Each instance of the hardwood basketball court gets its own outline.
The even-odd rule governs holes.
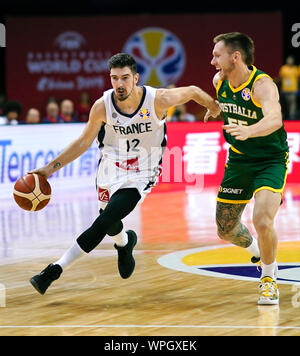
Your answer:
[[[197,192],[192,190],[150,194],[140,206],[125,220],[125,226],[137,231],[139,239],[135,252],[136,270],[129,280],[122,280],[117,271],[117,254],[108,236],[90,255],[84,257],[64,272],[60,279],[53,284],[44,296],[39,295],[28,282],[31,277],[63,254],[74,240],[93,220],[97,214],[97,204],[94,191],[75,192],[67,195],[55,195],[44,210],[34,213],[23,211],[11,200],[1,202],[0,211],[1,244],[0,251],[0,335],[63,335],[146,336],[251,335],[300,335],[300,280],[300,229],[300,185],[291,185],[286,187],[286,198],[277,217],[276,224],[279,237],[278,262],[282,264],[280,288],[280,306],[260,306],[256,305],[258,281],[247,274],[255,273],[256,267],[249,263],[251,256],[243,250],[223,242],[217,238],[214,220],[216,187]],[[243,219],[253,233],[251,221],[252,203],[246,209]]]

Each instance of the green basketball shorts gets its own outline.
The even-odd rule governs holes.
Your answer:
[[[269,159],[250,160],[236,153],[231,151],[229,157],[229,159],[225,166],[225,170],[224,177],[218,192],[217,201],[225,203],[238,204],[249,203],[253,195],[254,195],[259,191],[265,189],[283,194],[287,176],[288,152],[286,152],[278,157]]]

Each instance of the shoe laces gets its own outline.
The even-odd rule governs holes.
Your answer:
[[[266,297],[270,297],[275,294],[276,294],[277,287],[276,282],[275,282],[270,278],[268,278],[268,281],[262,282],[260,283],[259,288],[260,294],[261,294]]]
[[[259,273],[262,271],[262,266],[261,261],[258,261],[256,264],[256,268]]]

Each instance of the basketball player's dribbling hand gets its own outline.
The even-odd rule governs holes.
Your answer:
[[[221,111],[219,104],[219,103],[216,99],[215,101],[216,105],[212,108],[208,109],[204,117],[204,122],[207,122],[209,118],[210,117],[212,116],[214,118],[218,117],[220,115]]]
[[[26,173],[32,173],[30,174],[34,173],[38,174],[42,176],[46,179],[48,179],[51,174],[46,167],[42,167],[42,168],[32,170]]]
[[[236,138],[235,139],[239,140],[244,141],[248,139],[250,134],[249,132],[249,128],[246,126],[234,124],[230,124],[226,125],[223,125],[223,129],[232,136]]]

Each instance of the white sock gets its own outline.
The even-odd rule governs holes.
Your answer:
[[[54,262],[54,264],[57,264],[61,266],[63,270],[68,267],[74,262],[86,253],[86,252],[83,251],[78,244],[76,240],[73,244],[64,254],[58,261]]]
[[[123,230],[118,234],[113,236],[110,236],[112,239],[116,244],[116,245],[121,246],[125,246],[128,242],[128,237],[127,233]]]
[[[248,250],[251,255],[256,257],[260,257],[260,253],[257,241],[254,237],[253,240],[250,246],[249,246],[245,249]]]
[[[276,260],[272,263],[267,265],[262,262],[261,261],[262,269],[261,278],[268,277],[266,276],[270,277],[275,280],[277,279],[277,264]]]

